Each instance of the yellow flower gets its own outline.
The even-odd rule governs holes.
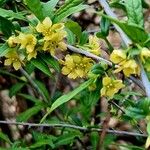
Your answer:
[[[36,27],[36,30],[44,36],[44,40],[51,40],[55,39],[55,38],[53,34],[58,33],[59,33],[63,36],[60,38],[64,39],[62,38],[66,37],[66,31],[64,31],[64,25],[63,23],[59,23],[52,25],[52,22],[49,17],[47,17],[43,20],[42,24],[40,21]]]
[[[32,59],[32,58],[36,58],[37,54],[37,51],[35,50],[29,53],[26,54],[28,54],[27,59],[28,61]]]
[[[133,74],[135,75],[139,75],[140,73],[140,68],[138,64],[137,64],[135,60],[131,59],[127,60],[126,60],[120,63],[118,68],[113,72],[115,73],[119,73],[117,72],[123,71],[124,75],[127,77],[128,77]]]
[[[121,89],[124,87],[124,83],[123,85],[122,80],[116,80],[112,79],[109,77],[104,77],[102,81],[103,85],[103,88],[101,90],[101,94],[102,96],[106,96],[110,98],[113,98],[114,94],[115,94]]]
[[[27,52],[28,53],[29,53],[33,52],[37,43],[37,40],[35,36],[31,34],[28,34],[20,33],[18,37],[18,43],[21,44],[20,49],[22,49],[26,48]]]
[[[7,42],[10,48],[11,47],[15,47],[17,44],[17,37],[13,36],[9,37],[9,39],[7,41]]]
[[[55,33],[55,34],[52,38],[52,40],[46,41],[44,43],[43,49],[44,51],[48,51],[52,54],[50,55],[54,55],[55,53],[55,51],[56,49],[65,50],[67,49],[67,47],[66,43],[63,42],[63,36],[61,34],[57,33]]]
[[[113,51],[110,56],[110,60],[114,63],[117,64],[125,60],[126,59],[126,55],[124,51],[118,50],[113,50]]]
[[[90,58],[88,58],[84,56],[78,54],[75,54],[71,55],[66,55],[65,60],[62,64],[65,66],[62,68],[62,72],[64,75],[68,75],[69,78],[76,79],[78,77],[82,78],[87,76],[87,74],[90,70],[93,64],[93,60]]]
[[[46,17],[43,21],[42,23],[38,23],[37,27],[36,25],[36,30],[44,36],[44,42],[43,49],[44,51],[48,51],[53,55],[55,54],[55,50],[58,48],[62,50],[66,50],[67,48],[67,47],[63,40],[66,36],[67,34],[65,30],[64,29],[64,25],[63,23],[59,23],[52,25],[52,22],[49,17]]]
[[[4,63],[5,66],[8,66],[12,64],[16,71],[17,70],[20,68],[21,68],[21,61],[19,57],[19,56],[16,51],[12,51],[8,52],[5,56],[7,58]]]
[[[36,58],[37,52],[35,49],[36,43],[37,45],[37,40],[35,36],[31,34],[28,34],[20,33],[17,40],[17,43],[20,44],[20,49],[26,49],[26,53],[28,54],[27,59],[29,60],[34,57],[35,58]]]
[[[140,56],[143,63],[145,63],[145,60],[150,57],[150,50],[146,48],[143,48],[141,51]]]
[[[84,44],[81,48],[82,48],[96,55],[100,55],[101,54],[101,50],[100,46],[99,39],[95,36],[90,35],[89,38],[89,43],[88,44]]]

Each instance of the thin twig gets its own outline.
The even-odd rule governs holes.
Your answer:
[[[108,15],[114,18],[117,18],[116,14],[114,13],[113,12],[106,1],[107,0],[99,0],[99,2],[104,9],[107,15]],[[122,30],[119,26],[113,23],[114,26],[119,33],[126,46],[130,45],[132,42],[131,41],[128,37]]]
[[[109,103],[115,106],[124,113],[126,112],[117,104],[113,101],[110,101]]]
[[[113,65],[112,62],[107,60],[103,58],[93,54],[89,52],[75,47],[71,45],[67,45],[68,49],[69,49],[74,52],[77,53],[83,54],[94,59],[98,61],[103,61],[107,63],[108,65],[112,66]]]
[[[145,71],[141,63],[141,79],[145,89],[146,93],[147,96],[150,97],[150,83]],[[107,15],[108,15],[116,19],[117,19],[117,17],[113,12],[109,6],[106,0],[99,0],[99,2],[104,9]],[[122,39],[127,47],[132,43],[128,36],[124,33],[120,27],[114,23],[113,24],[118,32],[119,32]]]
[[[37,91],[41,96],[45,102],[47,102],[47,98],[44,96],[43,92],[42,92],[34,81],[26,71],[22,68],[20,68],[21,73],[23,74],[30,83],[34,88],[34,89],[38,90]]]
[[[6,121],[2,121],[1,119],[0,124],[18,125],[27,126],[31,128],[32,127],[48,127],[50,128],[55,127],[66,128],[70,128],[83,131],[90,132],[102,132],[103,129],[95,128],[88,127],[84,127],[68,124],[63,123],[57,124],[45,124],[47,123],[43,124],[32,123],[22,122]],[[117,130],[113,130],[107,129],[106,131],[107,133],[111,133],[117,135],[130,136],[134,136],[147,137],[148,135],[146,134],[142,134],[133,132],[121,131]]]

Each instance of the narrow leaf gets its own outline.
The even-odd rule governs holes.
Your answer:
[[[44,73],[49,76],[52,77],[51,71],[49,69],[48,65],[44,62],[43,61],[41,58],[35,58],[37,59],[32,59],[31,62],[33,65]]]
[[[19,82],[15,84],[10,88],[9,93],[10,98],[11,97],[17,94],[17,92],[18,92],[24,87],[25,83],[21,82],[23,83]]]
[[[55,22],[59,22],[72,14],[73,14],[80,11],[85,9],[88,8],[88,5],[86,5],[80,4],[80,5],[73,7],[70,8],[64,12],[63,12],[59,15],[55,16],[54,21]]]
[[[67,94],[64,95],[60,97],[53,103],[51,107],[42,119],[41,121],[42,123],[45,119],[50,113],[61,105],[69,101],[70,100],[80,92],[84,89],[88,87],[93,81],[93,79],[91,79],[83,83],[78,87],[72,91]]]
[[[0,139],[1,139],[10,144],[12,144],[12,143],[7,135],[1,132],[0,133]]]
[[[27,5],[29,8],[33,13],[40,21],[44,20],[45,17],[42,9],[42,5],[40,1],[41,0],[27,0],[25,1]]]
[[[82,29],[78,23],[73,21],[69,21],[65,23],[65,26],[75,34],[78,39],[79,42],[82,32]]]
[[[31,149],[40,148],[40,147],[48,145],[52,148],[54,147],[54,145],[52,141],[52,139],[43,139],[30,146]]]
[[[42,92],[46,98],[48,101],[50,97],[49,94],[49,93],[46,87],[45,88],[45,84],[37,80],[34,80],[34,81],[38,86],[39,88]]]
[[[1,46],[0,47],[0,57],[4,56],[8,53],[9,49],[9,48],[7,43],[6,43]]]
[[[53,58],[52,56],[45,54],[41,54],[40,56],[43,61],[48,65],[49,65],[57,71],[60,72],[60,67],[58,61]]]
[[[23,15],[22,13],[16,13],[11,10],[8,10],[0,8],[0,16],[2,17],[14,19],[26,20],[26,19]]]
[[[40,99],[38,99],[32,96],[27,94],[20,93],[18,94],[17,95],[22,97],[26,99],[27,100],[29,100],[35,103],[40,102]]]
[[[6,37],[10,37],[12,34],[13,31],[14,33],[15,28],[13,24],[8,20],[5,18],[0,16],[0,28],[2,32]]]
[[[22,122],[26,121],[34,115],[38,113],[43,107],[44,109],[44,105],[40,104],[41,105],[37,105],[33,107],[28,109],[24,112],[22,113],[17,116],[17,120],[18,122]]]

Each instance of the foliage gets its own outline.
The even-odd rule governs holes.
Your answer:
[[[79,21],[75,19],[75,14],[86,12],[89,8],[88,2],[81,0],[49,0],[45,1],[39,0],[11,0],[0,0],[0,34],[1,38],[0,43],[0,56],[1,60],[0,79],[0,83],[5,82],[5,85],[0,86],[2,92],[0,92],[0,112],[3,120],[12,120],[3,113],[11,108],[4,108],[5,98],[1,93],[5,90],[10,92],[5,96],[11,98],[8,104],[14,104],[16,108],[16,112],[12,119],[28,128],[23,127],[22,131],[18,128],[16,132],[20,132],[20,137],[15,139],[10,123],[8,129],[12,132],[6,131],[4,127],[0,128],[0,144],[1,148],[21,149],[40,149],[44,150],[51,149],[112,149],[113,145],[117,149],[148,149],[150,146],[150,97],[149,93],[150,81],[150,42],[149,33],[145,28],[145,12],[148,11],[149,5],[143,0],[112,0],[109,4],[111,7],[123,10],[123,19],[118,19],[114,18],[99,10],[95,10],[94,15],[100,18],[99,26],[99,30],[93,34],[84,27]],[[117,47],[111,42],[109,33],[112,32],[112,25],[114,25],[130,39],[130,45],[121,44]],[[128,124],[135,135],[140,136],[135,138],[131,136],[131,140],[122,138],[126,132],[120,131],[118,132],[112,127],[111,122],[114,118],[121,124]],[[107,132],[115,133],[116,135],[107,134]],[[122,136],[119,135],[120,132],[122,132]]]

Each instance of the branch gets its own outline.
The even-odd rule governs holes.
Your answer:
[[[1,119],[0,124],[16,125],[28,126],[29,128],[32,127],[47,127],[51,128],[53,127],[66,128],[70,128],[82,131],[89,132],[102,132],[103,130],[104,129],[94,128],[88,127],[84,127],[68,124],[63,123],[57,124],[45,124],[47,123],[43,124],[32,123],[22,122],[6,121],[2,121]],[[117,130],[113,130],[107,129],[106,132],[109,133],[117,135],[130,136],[135,136],[146,137],[149,135],[145,134],[142,134],[133,132],[121,131]]]
[[[106,1],[107,0],[99,0],[99,2],[104,9],[107,15],[108,15],[112,17],[117,19],[116,13],[115,15],[113,12]],[[130,45],[132,43],[130,39],[128,37],[122,30],[119,26],[113,23],[113,24],[116,29],[120,34],[120,35],[126,46]]]
[[[26,71],[22,68],[20,68],[21,73],[22,73],[33,87],[33,89],[34,87],[41,96],[45,102],[47,102],[47,98],[44,96],[43,92],[42,92],[34,81]]]
[[[113,65],[112,62],[107,60],[103,58],[93,54],[87,51],[80,49],[77,48],[73,46],[69,45],[67,45],[68,49],[69,49],[74,52],[77,53],[83,54],[94,59],[98,61],[103,61],[107,63],[108,65],[112,66]]]
[[[150,83],[145,71],[141,63],[141,79],[145,89],[146,93],[147,96],[150,97]],[[99,2],[104,9],[107,15],[108,15],[116,19],[118,18],[116,16],[111,9],[106,1],[107,0],[99,0]],[[131,44],[131,41],[127,36],[122,30],[119,26],[113,23],[113,24],[118,32],[119,32],[122,39],[127,47]]]

